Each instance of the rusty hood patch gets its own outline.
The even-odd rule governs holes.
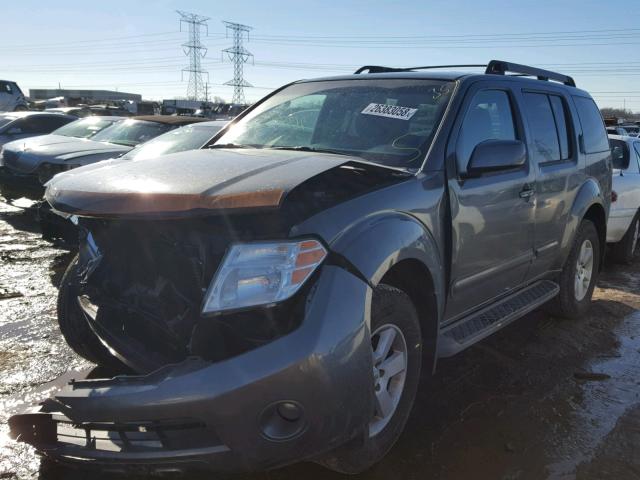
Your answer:
[[[327,170],[357,159],[347,156],[290,151],[261,149],[204,149],[167,155],[141,161],[112,160],[80,168],[58,175],[49,182],[45,196],[52,208],[60,213],[91,217],[114,217],[152,215],[170,217],[199,213],[206,214],[212,210],[270,208],[278,208],[286,194],[302,182]]]

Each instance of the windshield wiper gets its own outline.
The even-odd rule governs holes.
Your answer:
[[[308,152],[333,154],[340,155],[350,156],[350,154],[343,152],[335,150],[322,148],[318,148],[306,146],[276,146],[272,147],[267,147],[275,150],[287,150]]]
[[[251,146],[247,145],[231,143],[226,143],[222,144],[214,144],[209,146],[208,148],[210,149],[223,148],[227,149],[238,148],[252,148]]]

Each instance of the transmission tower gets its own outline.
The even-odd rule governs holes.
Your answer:
[[[187,98],[191,100],[203,100],[205,93],[205,83],[202,75],[206,75],[208,81],[208,72],[201,68],[201,59],[205,57],[207,50],[200,42],[200,30],[203,26],[206,30],[206,35],[208,35],[208,27],[207,22],[210,18],[178,10],[176,11],[180,16],[180,31],[182,31],[182,24],[188,25],[188,41],[182,44],[185,55],[189,57],[189,67],[183,68],[182,71],[183,80],[185,71],[189,73],[189,77],[187,91]]]
[[[243,42],[245,35],[249,40],[249,33],[252,27],[232,22],[223,21],[226,27],[227,37],[231,31],[233,39],[233,46],[222,50],[234,64],[234,79],[224,83],[227,85],[234,86],[234,90],[232,103],[237,104],[245,104],[244,88],[253,86],[245,80],[243,76],[243,68],[245,63],[254,56],[243,46]]]

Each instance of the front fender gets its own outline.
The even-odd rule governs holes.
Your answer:
[[[336,238],[330,246],[331,250],[347,259],[372,286],[376,286],[385,274],[395,265],[404,260],[410,259],[419,261],[430,271],[433,282],[434,292],[438,306],[438,319],[442,315],[444,304],[444,270],[441,259],[441,253],[437,243],[428,229],[413,216],[400,212],[382,212],[366,217]]]

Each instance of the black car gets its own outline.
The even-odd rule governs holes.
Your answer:
[[[313,460],[340,472],[359,473],[381,459],[399,438],[413,405],[421,371],[433,372],[438,358],[454,355],[545,303],[563,317],[580,318],[587,311],[602,262],[611,194],[611,153],[602,117],[592,98],[564,74],[493,60],[483,73],[438,73],[432,68],[362,67],[355,75],[300,81],[283,87],[245,111],[210,142],[209,148],[63,173],[50,182],[45,196],[54,210],[80,226],[80,251],[63,278],[58,300],[58,318],[62,334],[79,355],[122,374],[110,379],[76,380],[35,411],[10,418],[11,434],[58,461],[111,471],[251,470],[269,469],[300,460]]]

